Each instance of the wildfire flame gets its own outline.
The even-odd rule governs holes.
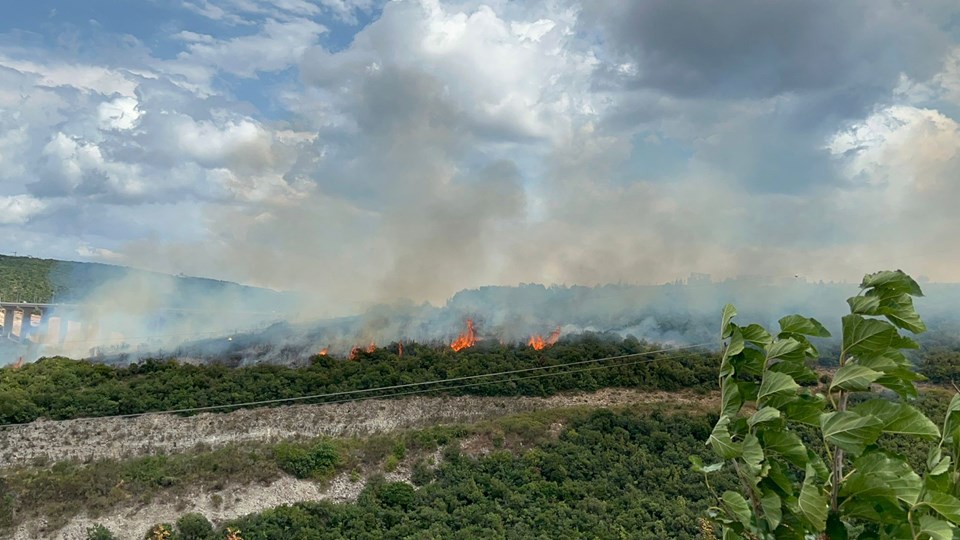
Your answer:
[[[559,326],[545,339],[540,335],[533,335],[528,342],[528,345],[536,350],[541,350],[548,346],[554,345],[559,339],[561,332],[561,327]]]
[[[19,357],[18,361],[11,366],[11,368],[15,370],[21,368],[24,362],[22,357],[23,356]]]
[[[458,336],[451,344],[451,348],[455,351],[459,351],[465,348],[471,347],[476,344],[476,338],[472,319],[467,319],[466,322],[467,330]]]
[[[398,342],[398,356],[401,357],[403,356],[403,344],[402,342]]]
[[[372,341],[369,346],[366,347],[365,351],[368,353],[372,353],[376,351],[377,347],[374,341]]]
[[[324,347],[319,351],[318,355],[323,356],[327,356],[329,353],[329,347]]]

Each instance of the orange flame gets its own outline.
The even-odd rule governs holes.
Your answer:
[[[403,344],[402,342],[398,342],[398,356],[401,357],[403,356]]]
[[[320,356],[327,356],[329,353],[329,347],[325,347],[321,349],[318,354]]]
[[[476,344],[476,338],[472,319],[467,319],[466,322],[467,330],[458,336],[458,338],[451,343],[451,348],[455,351],[459,351],[465,348],[471,347]]]
[[[372,353],[376,351],[377,347],[374,341],[371,341],[370,345],[364,350],[368,353]]]
[[[551,346],[558,342],[561,332],[561,327],[559,326],[545,339],[540,335],[533,335],[528,342],[528,345],[536,350],[542,350],[547,346]]]
[[[18,369],[23,366],[24,360],[23,362],[23,357],[21,356],[16,363],[12,365],[12,369]]]

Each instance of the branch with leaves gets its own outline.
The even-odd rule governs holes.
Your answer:
[[[913,297],[923,296],[919,284],[900,270],[865,275],[858,295],[848,299],[850,313],[842,318],[842,343],[839,367],[826,387],[816,387],[817,374],[808,366],[820,356],[811,339],[831,336],[819,321],[794,314],[781,319],[775,336],[759,325],[737,326],[735,308],[727,304],[722,312],[721,337],[725,345],[718,378],[722,396],[720,416],[707,442],[722,460],[709,466],[692,456],[693,468],[708,478],[725,466],[732,466],[743,488],[719,494],[709,517],[724,539],[868,539],[952,539],[960,522],[957,463],[960,450],[960,396],[953,396],[941,429],[910,403],[918,395],[914,382],[921,379],[902,351],[919,347],[904,331],[919,334],[926,328],[914,307]],[[903,457],[883,447],[882,434],[901,434],[931,441],[925,471],[915,471]],[[817,450],[800,438],[803,430],[817,432],[823,447]]]

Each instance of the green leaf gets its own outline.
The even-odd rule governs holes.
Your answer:
[[[946,521],[938,519],[932,516],[924,515],[919,518],[920,529],[918,532],[918,538],[923,539],[928,538],[931,540],[952,540],[955,527],[950,523]]]
[[[734,417],[739,411],[743,403],[737,384],[731,377],[726,377],[722,383],[721,397],[722,403],[721,414],[724,416]]]
[[[829,515],[826,526],[826,538],[833,540],[848,540],[849,534],[845,525],[836,512],[830,512]]]
[[[798,315],[788,315],[779,320],[781,332],[788,333],[792,333],[816,337],[831,337],[829,331],[818,321],[812,318],[808,318]]]
[[[937,476],[942,474],[948,471],[951,464],[951,456],[948,455],[941,459],[935,466],[930,469],[929,474],[932,476]]]
[[[731,359],[731,363],[735,368],[736,373],[742,375],[749,375],[758,376],[762,374],[766,358],[763,352],[757,349],[751,348],[745,348],[739,355]]]
[[[905,403],[888,401],[883,399],[871,399],[857,406],[852,410],[863,416],[872,415],[882,421],[882,432],[915,436],[933,439],[939,438],[940,434],[938,427],[921,412],[915,408]]]
[[[758,401],[762,400],[770,395],[782,392],[795,392],[799,386],[791,376],[767,370],[764,374],[758,394]]]
[[[757,324],[751,324],[741,329],[745,341],[752,343],[762,348],[764,348],[773,342],[773,337],[761,326]]]
[[[723,462],[714,463],[709,465],[704,465],[703,461],[697,456],[692,455],[688,457],[692,465],[692,468],[695,472],[703,474],[709,474],[721,470],[724,464]]]
[[[875,355],[881,353],[890,347],[897,333],[896,328],[888,322],[872,319],[867,319],[859,315],[852,314],[842,317],[843,341],[843,354],[848,355]]]
[[[734,325],[732,328],[730,336],[730,342],[724,351],[721,363],[720,376],[723,377],[733,374],[732,358],[742,352],[745,344],[740,329]]]
[[[722,416],[718,421],[708,439],[708,444],[712,446],[715,452],[724,459],[732,459],[739,456],[742,452],[742,444],[733,442],[729,430],[730,418],[726,416]]]
[[[736,308],[731,304],[725,304],[722,310],[721,335],[721,339],[724,339],[730,336],[730,332],[728,326],[731,321],[737,314]]]
[[[836,372],[830,386],[831,390],[834,388],[838,388],[846,390],[861,391],[869,389],[869,385],[874,381],[881,376],[881,373],[860,365],[854,364],[848,364],[839,368]]]
[[[754,476],[754,483],[760,480],[755,476],[759,473],[764,457],[763,450],[756,435],[751,433],[745,436],[742,447],[743,449],[742,458],[749,469]]]
[[[806,395],[800,395],[795,399],[780,407],[785,417],[793,421],[819,427],[820,423],[820,417],[824,410],[826,402],[822,396],[817,397]]]
[[[827,498],[821,491],[816,480],[816,474],[812,466],[808,464],[806,468],[806,475],[802,486],[798,500],[799,510],[815,531],[823,531],[826,525],[827,513]]]
[[[807,450],[799,437],[793,432],[779,430],[777,431],[769,431],[761,433],[766,453],[773,453],[779,455],[792,464],[798,467],[806,467],[808,459]]]
[[[910,300],[909,304],[904,304],[889,307],[885,306],[880,308],[879,312],[897,327],[908,330],[916,334],[922,333],[926,331],[926,326],[913,306],[912,301],[909,296],[905,297]]]
[[[723,493],[721,497],[721,501],[731,517],[745,526],[749,526],[752,514],[749,505],[742,495],[733,491],[728,490]]]
[[[894,271],[883,271],[865,275],[860,285],[861,289],[878,288],[909,294],[912,296],[923,296],[921,289],[917,283],[908,275],[900,270]]]
[[[775,493],[765,489],[760,499],[761,507],[765,518],[771,531],[777,528],[782,520],[782,505],[780,497]]]
[[[867,445],[873,444],[880,435],[883,423],[877,418],[872,416],[864,416],[852,411],[825,413],[821,417],[821,428],[823,435],[827,442],[855,455],[861,454]]]
[[[804,352],[805,348],[803,344],[792,338],[780,339],[774,342],[766,349],[767,355],[767,366],[774,360],[793,361],[802,361],[805,357]]]
[[[896,505],[898,500],[903,502],[908,506],[914,505],[917,501],[922,487],[923,481],[902,458],[890,456],[880,451],[873,451],[863,455],[854,461],[854,470],[841,487],[840,494],[845,497],[850,498],[868,499],[887,498],[890,503]]]
[[[779,419],[781,414],[779,410],[773,407],[767,406],[756,411],[748,420],[748,426],[751,428],[758,424]]]
[[[931,508],[943,517],[955,524],[960,523],[960,500],[948,494],[934,491],[929,491],[926,495],[923,503]]]
[[[847,299],[847,302],[850,307],[851,313],[866,315],[878,315],[878,311],[880,306],[880,298],[873,296],[855,296]]]

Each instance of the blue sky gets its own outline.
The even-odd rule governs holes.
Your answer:
[[[720,278],[745,274],[853,280],[866,272],[893,266],[940,281],[959,281],[960,190],[960,7],[946,0],[909,5],[893,0],[770,2],[669,0],[512,2],[505,0],[309,0],[43,1],[15,3],[0,21],[0,226],[6,252],[115,263],[313,292],[322,304],[375,302],[400,297],[440,301],[462,287],[518,283],[660,283],[701,271]]]

